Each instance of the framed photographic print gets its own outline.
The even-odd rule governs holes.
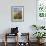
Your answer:
[[[37,0],[36,4],[37,2],[36,7],[37,11],[36,18],[36,24],[39,25],[45,25],[46,21],[46,0]]]
[[[37,0],[37,14],[39,17],[40,18],[46,18],[46,0]]]
[[[14,22],[20,22],[24,21],[24,6],[12,6],[11,9],[11,21]]]

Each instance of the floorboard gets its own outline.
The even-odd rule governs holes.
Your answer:
[[[16,46],[15,42],[10,42],[6,45],[9,46]],[[30,43],[30,46],[37,46],[37,43],[32,43],[34,42]],[[0,42],[0,46],[5,46],[4,43],[5,42]],[[43,43],[45,44],[40,46],[46,46],[46,43]],[[20,43],[21,43],[21,42],[20,41]],[[21,46],[22,46],[22,45],[21,44]],[[24,46],[25,46],[25,45],[24,44]]]

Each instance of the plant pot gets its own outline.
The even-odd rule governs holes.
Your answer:
[[[37,41],[39,44],[43,43],[45,39],[37,39]]]
[[[40,43],[40,39],[37,39],[37,43]]]

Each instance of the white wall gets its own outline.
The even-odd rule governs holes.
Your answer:
[[[29,30],[29,28],[32,24],[36,24],[36,0],[18,0],[20,1],[14,0],[8,0],[10,1],[7,0],[3,1],[5,0],[0,0],[0,30],[1,32],[0,33],[3,33],[4,31],[4,29],[8,29],[9,28],[18,26],[20,30],[18,31],[24,32],[28,32],[32,30]],[[24,6],[24,22],[11,22],[11,6]]]
[[[0,0],[0,34],[4,33],[7,29],[13,27],[17,27],[15,26],[19,27],[19,32],[30,32],[31,35],[33,31],[32,30],[30,26],[33,24],[36,24],[36,0]],[[11,22],[11,6],[24,6],[24,22]]]

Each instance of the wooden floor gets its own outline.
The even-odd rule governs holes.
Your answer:
[[[10,44],[9,42],[7,46],[15,46],[16,45],[14,41],[14,43],[10,42]],[[32,43],[34,42],[30,43],[30,46],[37,46],[37,43]],[[5,46],[3,41],[2,44],[0,41],[0,46]],[[46,43],[43,43],[45,44],[40,46],[46,46]],[[21,46],[22,46],[22,45],[21,44]],[[24,44],[24,46],[25,46],[25,45]]]

